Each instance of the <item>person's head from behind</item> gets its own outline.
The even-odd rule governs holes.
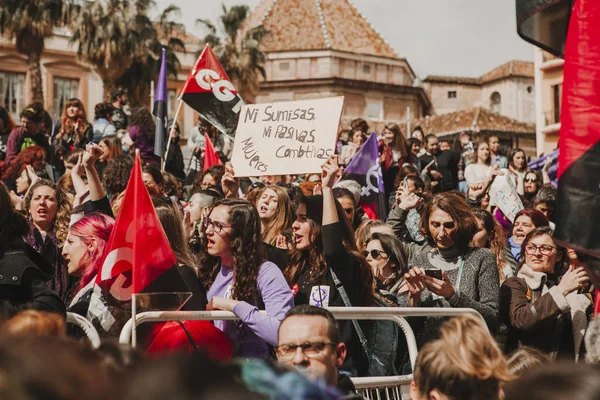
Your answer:
[[[412,400],[493,400],[500,399],[502,386],[504,382],[510,381],[512,377],[509,372],[502,352],[481,319],[470,315],[462,315],[446,321],[440,328],[440,338],[426,344],[420,349],[413,372],[414,376],[410,390]]]
[[[7,337],[40,336],[66,336],[66,322],[64,316],[54,313],[45,312],[36,310],[22,310],[3,324],[0,329],[0,335]]]
[[[382,233],[373,233],[368,241],[366,246],[362,253],[371,267],[374,276],[378,276],[387,279],[393,275],[402,277],[408,271],[406,257],[402,249],[402,245],[397,237],[393,235]]]
[[[523,346],[516,350],[508,356],[507,361],[509,370],[512,375],[516,377],[519,377],[528,371],[535,370],[551,362],[547,355],[540,351],[534,348]]]
[[[439,141],[438,137],[434,134],[428,134],[425,138],[426,150],[429,155],[437,155],[439,148]]]
[[[359,252],[363,252],[367,244],[373,234],[378,233],[393,235],[391,227],[384,222],[380,220],[367,220],[362,222],[356,230],[355,235],[355,241]]]
[[[457,192],[446,192],[435,195],[427,204],[421,218],[421,222],[420,231],[427,239],[430,245],[442,249],[447,249],[456,245],[465,251],[477,231],[477,223],[471,207],[467,204],[463,195]]]
[[[102,153],[99,158],[99,161],[103,162],[107,162],[115,157],[123,154],[121,140],[116,136],[108,136],[102,138],[99,142],[99,146],[102,151]]]
[[[361,118],[356,118],[358,119],[354,119],[351,123],[351,127],[352,129],[356,129],[362,132],[362,133],[366,135],[369,129],[368,123],[365,120]],[[350,140],[351,136],[349,136]]]
[[[42,114],[34,104],[30,104],[21,111],[20,116],[20,124],[25,130],[29,135],[34,135],[40,132],[42,121]]]
[[[11,202],[11,199],[8,190],[4,184],[0,180],[0,254],[3,253],[5,247],[9,241],[16,237],[25,236],[29,231],[29,226],[25,217],[20,214],[21,213],[16,212]]]
[[[109,194],[115,195],[122,192],[126,189],[134,163],[132,157],[125,155],[120,155],[113,158],[108,161],[102,177],[102,182],[103,186]]]
[[[545,215],[538,211],[529,209],[523,209],[517,213],[514,220],[512,232],[512,239],[515,245],[522,245],[523,241],[528,233],[539,227],[549,227],[549,222]]]
[[[521,251],[521,258],[528,267],[537,272],[552,274],[560,269],[566,255],[564,251],[558,247],[553,238],[551,229],[548,227],[541,227],[533,230],[527,234],[522,244]]]
[[[69,275],[79,277],[79,290],[91,282],[99,271],[103,256],[115,222],[114,219],[102,213],[93,212],[87,215],[78,221],[69,228],[69,232],[62,250],[62,254],[66,262]]]
[[[349,190],[342,187],[338,187],[333,189],[334,198],[338,200],[343,209],[348,221],[352,225],[354,222],[357,204],[356,203],[354,194]]]
[[[338,368],[343,364],[346,354],[346,345],[341,341],[338,323],[330,312],[324,308],[308,305],[299,305],[289,310],[279,327],[278,334],[277,359],[280,363],[295,367],[301,372],[313,379],[324,380],[328,385],[336,386],[338,379]]]
[[[109,121],[110,122],[112,118],[112,114],[114,111],[114,106],[110,103],[104,102],[102,102],[95,105],[94,112],[95,120],[101,119],[105,119]]]
[[[516,148],[511,151],[508,161],[509,166],[517,171],[524,172],[527,168],[526,155],[523,149]]]
[[[153,165],[145,165],[142,170],[142,178],[145,185],[148,190],[149,194],[153,197],[159,197],[164,196],[165,184],[163,175],[159,168]]]
[[[504,386],[505,400],[596,400],[600,399],[600,366],[582,363],[547,363],[528,372],[516,380]]]
[[[524,181],[524,190],[525,194],[530,196],[535,195],[539,191],[542,186],[542,179],[536,171],[530,171],[525,174]]]
[[[16,126],[10,115],[10,114],[6,108],[0,106],[0,132],[9,132],[13,130]]]
[[[166,236],[179,264],[187,265],[193,268],[196,266],[189,245],[186,235],[183,228],[183,221],[178,207],[168,198],[155,198],[153,202],[156,212]]]
[[[556,202],[557,190],[553,186],[549,185],[544,185],[538,192],[533,200],[532,206],[534,210],[541,212],[548,220],[552,220],[556,206]]]

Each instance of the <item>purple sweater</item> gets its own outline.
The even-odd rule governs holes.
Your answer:
[[[287,311],[293,307],[293,299],[292,292],[281,271],[274,263],[266,261],[260,267],[257,284],[261,298],[268,315],[264,316],[259,313],[259,308],[244,301],[238,302],[233,309],[233,313],[237,315],[241,321],[215,321],[215,326],[227,333],[234,343],[234,356],[266,359],[269,354],[267,344],[277,345],[277,334],[279,326]],[[233,268],[222,265],[219,273],[207,293],[208,302],[214,297],[221,297],[230,298],[233,281]]]

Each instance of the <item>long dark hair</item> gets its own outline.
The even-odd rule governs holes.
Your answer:
[[[319,282],[329,271],[328,266],[323,255],[322,221],[323,207],[323,196],[309,196],[302,199],[299,204],[305,204],[307,208],[307,221],[309,222],[311,230],[310,240],[313,245],[311,249],[303,250],[294,249],[291,254],[288,264],[284,271],[284,275],[288,283],[292,285],[297,282],[302,272],[310,268],[314,273],[311,277],[311,281],[315,283]],[[360,263],[359,274],[359,290],[361,297],[370,303],[373,297],[373,277],[371,269],[365,258],[358,252],[354,238],[352,229],[339,202],[335,200],[336,211],[343,231],[343,238],[342,243],[347,252],[351,254]]]
[[[195,258],[191,251],[188,240],[187,242],[183,228],[183,223],[179,209],[167,198],[157,198],[152,201],[164,231],[178,263],[186,265],[197,270]]]
[[[25,217],[15,211],[11,203],[10,196],[8,191],[4,184],[0,181],[0,256],[3,256],[7,246],[12,239],[27,235],[29,232],[30,227]]]
[[[142,134],[148,143],[154,143],[156,126],[154,120],[154,118],[150,112],[146,107],[136,107],[132,112],[130,124],[132,126],[137,126],[139,130],[140,134]]]
[[[229,223],[232,227],[229,236],[233,261],[232,266],[234,283],[232,289],[232,298],[256,305],[258,292],[257,287],[258,275],[261,265],[265,259],[262,248],[261,239],[261,225],[258,213],[254,206],[249,201],[233,199],[224,199],[215,203],[213,209],[219,206],[225,206],[229,208]],[[220,268],[220,258],[211,256],[207,252],[208,239],[204,233],[200,243],[201,249],[199,257],[200,264],[199,279],[202,286],[208,290],[214,281]]]

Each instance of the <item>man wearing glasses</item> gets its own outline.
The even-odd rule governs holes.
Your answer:
[[[276,349],[278,361],[285,365],[294,367],[311,379],[325,381],[328,385],[336,387],[344,394],[354,394],[355,390],[351,380],[347,375],[338,375],[338,368],[343,364],[346,354],[346,346],[341,340],[338,324],[332,314],[324,308],[308,305],[300,305],[290,309],[280,325],[278,333],[278,345]]]

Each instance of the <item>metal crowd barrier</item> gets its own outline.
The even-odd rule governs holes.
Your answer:
[[[77,326],[81,328],[90,341],[93,348],[97,348],[101,345],[101,340],[99,335],[92,323],[85,318],[78,314],[67,312],[66,322]]]
[[[484,319],[477,311],[467,308],[424,308],[376,307],[331,307],[327,309],[339,320],[391,320],[397,323],[402,330],[406,338],[411,366],[415,365],[418,350],[415,337],[411,327],[403,317],[444,317],[468,314]],[[412,380],[412,374],[387,377],[357,377],[352,380],[358,392],[366,399],[379,399],[395,400],[408,399],[408,386]],[[223,311],[200,311],[184,312],[162,311],[139,312],[136,316],[136,326],[143,323],[154,322],[197,320],[235,320],[239,319],[234,313]],[[119,340],[122,344],[130,344],[131,340],[134,320],[130,319],[122,329]]]

